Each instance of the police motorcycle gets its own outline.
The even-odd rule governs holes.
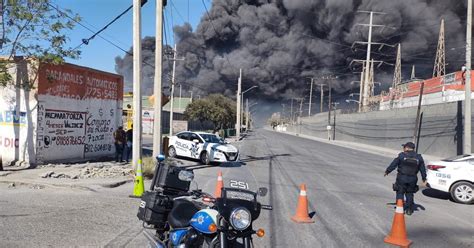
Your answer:
[[[188,170],[172,165],[163,164],[164,156],[157,156],[158,161],[150,190],[144,193],[137,216],[143,221],[145,228],[155,230],[155,235],[145,231],[144,233],[151,242],[152,247],[203,247],[216,248],[239,247],[253,247],[252,236],[264,237],[264,229],[254,230],[252,224],[259,217],[261,208],[271,210],[272,206],[260,204],[257,200],[257,196],[264,196],[267,192],[267,188],[260,188],[257,192],[250,190],[255,188],[256,180],[252,183],[231,179],[222,189],[221,197],[217,199],[199,189],[189,190],[190,184],[194,177],[192,170]],[[252,174],[248,174],[248,169],[238,171],[234,178],[254,178]]]

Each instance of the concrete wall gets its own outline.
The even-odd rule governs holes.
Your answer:
[[[123,80],[121,76],[69,64],[56,65],[42,64],[38,67],[22,61],[15,64],[10,72],[15,82],[10,86],[0,88],[0,146],[3,163],[8,164],[18,161],[23,161],[30,164],[39,164],[58,161],[68,161],[83,160],[113,155],[115,151],[113,139],[113,132],[121,124],[123,88]],[[21,85],[28,80],[35,83],[30,91],[24,87],[14,87]]]
[[[20,161],[36,161],[36,151],[35,147],[36,139],[35,133],[37,113],[37,101],[35,97],[37,93],[34,75],[29,74],[28,72],[32,65],[22,61],[17,63],[12,63],[9,67],[9,72],[14,82],[4,87],[0,87],[0,155],[4,163],[8,164]]]
[[[365,113],[341,114],[337,114],[336,123],[336,140],[341,140],[361,143],[395,149],[401,149],[401,144],[412,140],[416,118],[416,108],[404,108],[384,111],[377,111]],[[443,104],[424,106],[422,107],[423,117],[423,125],[421,133],[419,152],[423,154],[427,154],[442,157],[446,157],[456,155],[458,142],[456,135],[457,125],[457,102]],[[327,122],[327,112],[310,117],[302,118],[302,125],[296,125],[288,126],[288,131],[328,139]]]
[[[88,159],[113,155],[115,151],[113,133],[121,123],[123,91],[123,78],[118,75],[107,73],[69,64],[57,65],[41,64],[39,71],[38,105],[37,146],[37,163],[42,163],[54,161]]]

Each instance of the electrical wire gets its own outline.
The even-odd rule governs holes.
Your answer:
[[[61,10],[60,8],[55,6],[50,3],[47,4],[62,15],[63,15],[77,24],[82,27],[93,33],[95,33],[95,31],[88,27],[83,24],[67,14],[66,12]],[[99,34],[97,36],[99,37],[111,45],[124,52],[125,53],[130,54],[128,51],[121,47],[116,44],[108,39]],[[80,48],[78,47],[74,48],[76,49]]]
[[[82,43],[77,46],[74,50],[75,50],[82,46],[83,44],[88,45],[90,41],[96,37],[98,35],[105,30],[111,25],[119,19],[134,7],[132,5],[129,7],[113,19],[102,28],[96,32],[91,36],[89,38],[83,39],[82,38]],[[143,5],[145,3],[142,3],[142,7]],[[145,2],[146,4],[146,1]]]

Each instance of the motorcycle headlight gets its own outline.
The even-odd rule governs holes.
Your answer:
[[[245,208],[237,208],[232,211],[232,212],[230,216],[230,222],[234,229],[241,231],[244,230],[250,226],[251,222],[251,215],[249,211]]]

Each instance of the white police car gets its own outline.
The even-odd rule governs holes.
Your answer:
[[[199,159],[204,164],[208,164],[212,162],[222,162],[237,161],[239,158],[239,150],[234,146],[225,142],[220,138],[215,135],[210,133],[198,132],[183,131],[171,137],[169,141],[168,152],[169,157],[174,157],[178,156]]]
[[[465,204],[472,204],[474,201],[474,154],[462,155],[446,159],[440,161],[430,162],[427,166],[427,178],[428,186],[434,189],[450,193],[453,199],[457,202]]]

